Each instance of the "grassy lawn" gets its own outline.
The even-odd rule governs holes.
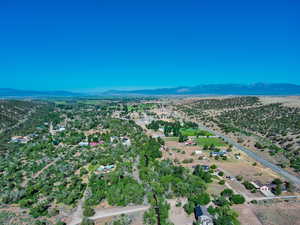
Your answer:
[[[202,130],[190,128],[184,128],[180,129],[181,134],[184,136],[198,136],[196,135],[203,136],[212,136],[212,134],[210,132]]]
[[[178,141],[179,138],[177,137],[167,137],[163,138],[165,141]]]
[[[214,144],[216,146],[223,146],[226,144],[219,138],[198,138],[197,141],[198,145],[204,146],[205,145],[210,145]]]

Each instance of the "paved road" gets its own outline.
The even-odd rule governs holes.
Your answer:
[[[199,127],[204,130],[206,130],[224,139],[224,140],[238,149],[244,152],[249,156],[257,161],[263,165],[269,168],[275,172],[281,175],[286,178],[292,182],[298,187],[300,187],[300,178],[297,177],[291,174],[283,169],[268,161],[262,158],[258,155],[250,150],[239,144],[234,141],[226,136],[220,133],[210,129],[208,127],[204,126],[201,124],[199,124]]]
[[[248,200],[254,200],[261,201],[265,200],[280,199],[300,199],[300,196],[294,195],[296,196],[282,196],[266,197],[259,197],[251,198]]]
[[[104,218],[108,217],[115,216],[123,214],[128,214],[143,211],[145,211],[149,209],[149,206],[130,206],[128,207],[120,207],[104,209],[97,209],[95,210],[96,212],[94,216],[90,217],[89,218],[93,220]],[[77,219],[73,219],[71,223],[67,224],[70,225],[76,225],[80,223],[81,222],[81,218],[75,218]]]

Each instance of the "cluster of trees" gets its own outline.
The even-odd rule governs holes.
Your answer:
[[[186,129],[190,128],[194,129],[198,129],[198,124],[189,121],[182,124],[179,122],[178,121],[174,122],[169,122],[161,120],[155,120],[146,126],[149,129],[155,130],[156,131],[161,128],[163,128],[165,136],[175,136],[184,137],[181,132],[181,129]]]
[[[280,104],[270,104],[261,106],[244,109],[239,109],[223,112],[217,117],[218,125],[226,132],[239,132],[243,129],[252,132],[256,133],[266,138],[275,144],[263,144],[258,142],[254,145],[259,149],[268,149],[271,156],[279,153],[291,160],[290,161],[290,166],[294,168],[296,171],[300,171],[299,162],[300,148],[299,144],[300,136],[300,109],[298,108],[287,107]],[[284,167],[287,165],[281,165]]]
[[[124,121],[110,118],[111,113],[104,109],[99,109],[90,111],[91,106],[74,106],[49,109],[48,105],[45,103],[45,112],[38,117],[34,117],[31,125],[33,130],[40,135],[33,141],[25,145],[7,144],[7,140],[1,140],[1,144],[6,144],[8,148],[7,152],[1,157],[0,169],[1,175],[0,182],[1,188],[0,201],[6,204],[19,203],[22,208],[29,208],[30,214],[34,217],[45,216],[43,215],[53,216],[53,210],[58,214],[57,210],[52,207],[54,202],[75,206],[82,196],[87,187],[82,178],[87,176],[101,165],[106,165],[124,161],[132,158],[131,153],[124,146],[119,144],[113,148],[109,143],[110,136],[122,136],[126,135],[133,139],[138,137],[143,132],[141,128],[137,126],[131,121]],[[143,187],[136,182],[133,178],[129,176],[129,171],[124,170],[125,166],[121,166],[124,174],[110,175],[106,178],[97,179],[92,176],[89,185],[92,192],[92,196],[87,202],[85,209],[85,215],[91,215],[93,211],[92,207],[106,197],[111,205],[126,205],[130,203],[140,204],[144,195]],[[99,134],[98,138],[105,140],[106,145],[101,147],[101,151],[89,148],[84,149],[78,146],[73,145],[86,138],[81,129],[89,129],[90,125],[86,127],[91,121],[108,130],[106,133]],[[54,126],[60,123],[63,119],[68,121],[66,132],[61,132],[52,137],[49,133],[48,128],[42,129],[36,129],[37,126],[41,127],[46,122],[52,122]],[[154,151],[158,148],[151,148],[152,141],[144,148],[153,154],[160,154],[160,152]],[[57,140],[65,145],[64,147],[55,146],[52,140]],[[88,171],[84,166],[89,165],[92,170]]]
[[[234,125],[238,127],[244,128],[251,131],[257,132],[265,136],[271,136],[275,135],[280,134],[284,136],[289,132],[294,133],[300,133],[300,109],[282,106],[281,104],[270,104],[266,105],[244,109],[239,109],[227,111],[222,112],[218,119],[220,121],[229,122]],[[255,121],[255,123],[252,122]]]
[[[0,116],[0,130],[16,125],[18,122],[24,120],[28,115],[29,117],[29,113],[34,111],[41,106],[38,102],[30,101],[10,100],[0,100],[0,109],[1,107]]]
[[[287,166],[294,168],[296,172],[300,172],[300,109],[296,107],[288,107],[281,104],[272,104],[262,105],[257,97],[236,97],[238,98],[215,99],[210,99],[200,100],[196,103],[194,102],[187,106],[183,105],[177,106],[177,109],[184,112],[192,118],[200,119],[205,123],[214,123],[226,133],[240,133],[247,136],[255,134],[267,139],[266,143],[257,143],[257,147],[262,150],[267,149],[271,156],[278,154],[282,157],[289,159],[289,163],[285,163],[280,165],[283,168]],[[220,110],[220,114],[217,116],[212,116],[209,114],[209,110]],[[229,108],[232,110],[225,110]]]
[[[209,110],[216,110],[227,109],[243,107],[252,106],[256,104],[258,105],[260,104],[259,99],[258,97],[251,97],[248,96],[244,97],[236,97],[232,98],[216,99],[204,99],[198,100],[192,103],[193,107],[197,110],[202,110],[200,111]]]

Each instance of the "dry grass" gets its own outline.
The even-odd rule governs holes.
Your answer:
[[[244,225],[262,225],[262,224],[255,214],[252,208],[252,206],[248,205],[235,205],[231,207],[237,212],[238,212],[239,216],[238,218],[241,224]]]
[[[264,104],[279,103],[283,103],[283,105],[291,107],[300,107],[300,96],[293,96],[279,97],[275,97],[267,96],[265,97],[260,97],[261,102]]]
[[[300,203],[298,202],[289,203],[285,202],[280,202],[282,203],[275,203],[268,205],[260,205],[254,206],[254,212],[258,218],[261,222],[262,225],[300,225]]]

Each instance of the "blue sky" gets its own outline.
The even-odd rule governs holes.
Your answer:
[[[105,1],[62,1],[25,1],[4,0],[0,2],[0,87],[40,90],[69,90],[84,91],[117,88],[140,88],[181,86],[216,83],[288,82],[300,84],[300,2],[293,0],[275,0],[227,1],[221,0],[201,1],[197,0],[173,1],[154,0],[148,1],[117,1],[113,0]]]

